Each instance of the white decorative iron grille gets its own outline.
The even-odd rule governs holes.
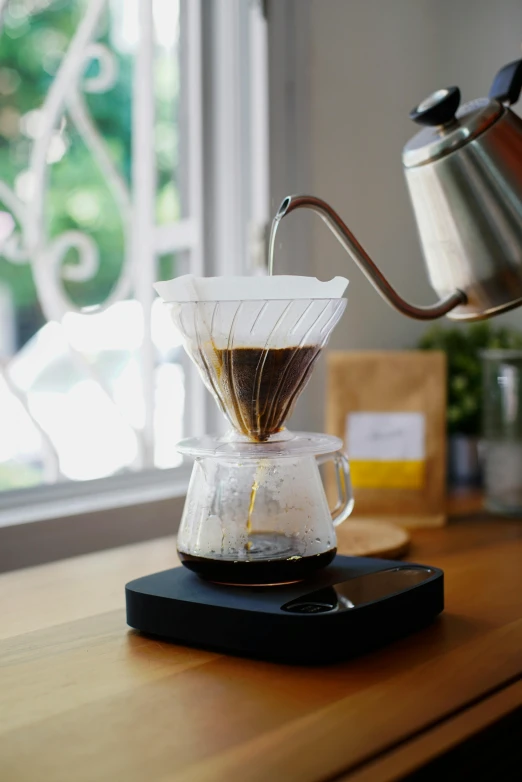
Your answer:
[[[201,398],[188,393],[188,371],[165,312],[154,299],[153,281],[186,272],[202,273],[202,73],[200,0],[0,0],[0,491],[69,479],[94,479],[143,468],[175,466],[179,461],[172,444],[190,427],[190,416],[201,419]],[[192,411],[185,398],[195,399]]]

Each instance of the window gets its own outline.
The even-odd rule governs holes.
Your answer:
[[[173,444],[178,438],[203,431],[211,408],[171,326],[167,310],[155,298],[152,282],[185,273],[248,273],[264,263],[261,241],[267,217],[266,60],[264,22],[260,3],[243,0],[0,0],[0,479],[0,506],[11,510],[42,496],[58,497],[63,492],[92,500],[93,490],[114,481],[120,487],[139,473],[142,485],[185,474]]]

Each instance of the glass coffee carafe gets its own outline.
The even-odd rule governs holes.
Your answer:
[[[350,515],[353,504],[348,465],[340,439],[322,434],[290,433],[284,425],[316,362],[347,302],[341,298],[277,298],[227,301],[169,301],[173,321],[183,336],[185,349],[198,368],[204,382],[233,427],[225,437],[206,436],[183,441],[177,448],[195,460],[178,536],[178,552],[184,565],[203,577],[220,583],[250,585],[282,584],[303,579],[331,562],[336,552],[335,527]],[[330,511],[319,468],[325,462],[332,460],[337,478],[338,497],[336,506]]]
[[[180,447],[182,451],[196,457],[178,536],[178,551],[183,564],[202,576],[218,582],[249,584],[275,584],[301,580],[331,562],[336,552],[335,527],[349,516],[353,505],[347,459],[340,450],[342,443],[337,437],[299,433],[290,440],[256,445],[239,442],[224,443],[212,438],[188,441]],[[320,464],[331,459],[335,465],[339,498],[334,510],[329,509],[319,469]]]

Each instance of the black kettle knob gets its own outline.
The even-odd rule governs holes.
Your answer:
[[[522,88],[522,60],[518,60],[505,65],[496,75],[489,93],[489,97],[510,105],[516,103],[519,98]]]
[[[439,89],[424,100],[410,112],[409,117],[419,124],[430,126],[436,126],[445,125],[451,122],[454,118],[460,102],[460,91],[458,87],[455,86],[447,88]]]

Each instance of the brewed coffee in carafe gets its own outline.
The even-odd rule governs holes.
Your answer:
[[[183,337],[186,350],[199,369],[202,379],[233,427],[226,436],[196,438],[180,443],[179,450],[195,459],[178,538],[178,551],[183,564],[203,577],[220,583],[258,585],[285,583],[301,580],[333,560],[336,550],[335,526],[350,513],[352,503],[347,462],[340,450],[342,441],[328,436],[288,432],[284,425],[346,303],[341,297],[347,281],[337,278],[325,284],[308,278],[236,278],[236,298],[230,299],[233,281],[216,278],[216,282],[192,278],[157,284],[157,289],[171,307],[172,318]],[[338,474],[339,502],[332,513],[328,506],[318,467],[320,460],[333,459]]]

